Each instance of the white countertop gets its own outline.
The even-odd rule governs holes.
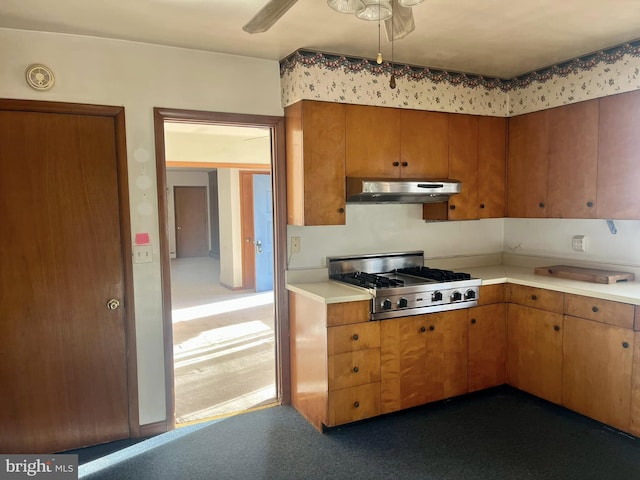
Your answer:
[[[462,268],[456,269],[469,273],[473,276],[482,280],[482,285],[490,285],[504,283],[511,283],[528,286],[626,303],[640,305],[640,281],[612,284],[602,284],[555,278],[534,274],[534,268],[508,265],[494,265],[489,266]],[[307,283],[299,282],[287,284],[287,289],[327,304],[371,299],[371,295],[358,289],[327,280]]]

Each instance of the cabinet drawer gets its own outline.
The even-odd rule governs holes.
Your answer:
[[[380,414],[380,383],[373,383],[339,390],[329,393],[328,418],[327,426],[335,426],[367,418],[376,416]]]
[[[571,316],[583,318],[600,322],[628,329],[633,329],[634,321],[634,305],[572,294],[565,294],[565,313]]]
[[[508,302],[540,309],[556,313],[564,313],[564,293],[544,289],[512,284],[508,284]]]
[[[380,349],[367,349],[330,356],[328,360],[328,387],[330,391],[371,383],[380,382]]]
[[[495,285],[491,285],[481,286],[480,289],[478,301],[478,305],[486,305],[505,302],[505,284],[497,284]]]
[[[328,327],[327,350],[328,355],[332,355],[349,352],[380,347],[380,322],[366,322],[368,323],[346,325],[337,327]]]
[[[370,301],[365,300],[363,301],[336,303],[327,305],[327,327],[357,323],[368,322],[370,318],[370,312],[371,308]]]

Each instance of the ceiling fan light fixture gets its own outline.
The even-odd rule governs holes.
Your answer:
[[[363,20],[372,21],[384,21],[392,16],[391,0],[380,0],[376,1],[372,0],[362,0],[363,8],[356,13],[356,17]]]
[[[354,14],[363,9],[364,7],[362,0],[327,0],[327,3],[332,9],[341,13]]]
[[[417,4],[422,2],[424,0],[398,0],[398,4],[401,6],[406,7],[411,7],[417,5]]]

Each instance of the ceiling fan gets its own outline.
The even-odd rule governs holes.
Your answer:
[[[387,37],[388,41],[397,40],[403,38],[415,29],[415,25],[412,8],[409,7],[416,4],[423,0],[388,0],[384,3],[390,4],[393,14],[391,17],[384,20]],[[242,27],[244,31],[252,34],[265,32],[279,20],[298,0],[269,0],[267,4],[246,24]],[[365,1],[364,4],[378,4],[380,0],[376,1]]]

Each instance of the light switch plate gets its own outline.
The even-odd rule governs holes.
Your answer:
[[[586,236],[584,235],[576,235],[572,237],[572,249],[575,251],[582,252],[586,252]]]
[[[152,263],[153,259],[152,246],[150,245],[146,245],[142,246],[133,246],[133,255],[134,263],[138,264],[143,263]]]

